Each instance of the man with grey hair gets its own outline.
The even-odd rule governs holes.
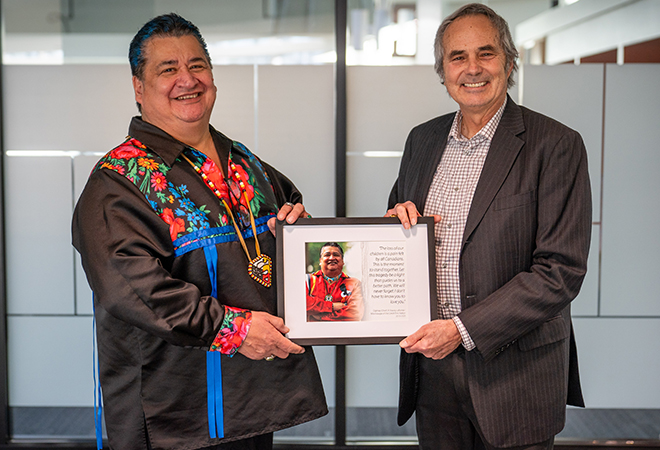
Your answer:
[[[408,137],[398,176],[389,199],[388,215],[399,217],[405,229],[415,225],[420,215],[435,216],[437,305],[439,319],[426,324],[401,342],[399,424],[405,423],[415,411],[421,449],[552,449],[555,435],[564,427],[566,404],[584,406],[579,381],[576,350],[569,306],[579,291],[584,277],[591,233],[591,197],[585,146],[579,134],[554,120],[515,104],[506,94],[513,83],[517,54],[506,22],[491,9],[483,4],[468,4],[443,21],[436,36],[436,70],[451,97],[459,104],[460,110],[417,126]]]

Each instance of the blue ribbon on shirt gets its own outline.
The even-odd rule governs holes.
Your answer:
[[[222,382],[221,353],[216,351],[207,351],[207,402],[208,416],[209,434],[211,438],[224,438],[224,432],[223,399]],[[211,295],[214,299],[218,297],[217,290],[217,269],[218,257],[215,245],[204,246],[204,251],[210,280],[212,288]]]
[[[224,438],[224,431],[223,397],[222,382],[221,353],[208,351],[207,356],[207,395],[209,434],[211,438]],[[103,450],[103,410],[102,393],[100,381],[100,369],[97,351],[96,326],[95,306],[93,303],[93,364],[94,396],[95,430],[97,450]],[[208,271],[212,287],[212,296],[217,299],[217,251],[215,245],[204,247]]]
[[[95,431],[97,447],[97,450],[102,450],[103,446],[102,433],[103,418],[102,413],[103,409],[102,398],[102,394],[100,382],[100,369],[97,351],[96,324],[94,296],[92,292],[93,308],[93,370],[94,392],[94,403],[95,425]]]

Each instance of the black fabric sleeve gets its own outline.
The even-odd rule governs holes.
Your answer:
[[[303,199],[302,195],[291,180],[271,166],[265,162],[261,161],[271,182],[276,198],[278,206],[279,207],[283,206],[286,202],[297,203],[302,203]]]
[[[89,284],[95,294],[97,305],[116,318],[157,336],[174,345],[208,348],[217,334],[224,316],[224,308],[215,298],[201,295],[198,286],[172,276],[172,269],[175,262],[174,251],[167,224],[157,215],[137,188],[122,176],[107,170],[100,170],[92,175],[76,207],[72,224],[73,244],[80,253]]]

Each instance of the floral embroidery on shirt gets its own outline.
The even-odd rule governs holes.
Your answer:
[[[233,307],[225,306],[225,315],[220,330],[210,348],[210,351],[218,351],[225,355],[232,356],[237,352],[245,339],[250,328],[252,315],[251,311]]]
[[[107,168],[115,171],[123,175],[135,184],[144,194],[149,194],[152,187],[156,191],[160,191],[164,189],[166,180],[166,174],[170,169],[167,165],[158,163],[155,159],[153,155],[148,154],[146,146],[134,138],[128,138],[126,141],[108,153],[100,162],[99,168]]]
[[[111,151],[100,161],[95,170],[106,168],[124,176],[139,188],[156,212],[170,228],[170,236],[173,241],[185,234],[205,229],[230,225],[230,219],[223,207],[216,220],[211,220],[211,210],[205,205],[197,205],[189,198],[189,189],[185,184],[175,185],[169,181],[167,175],[171,168],[137,139],[129,137],[126,141]],[[256,217],[265,204],[271,211],[277,211],[277,204],[267,205],[267,198],[260,188],[258,180],[251,167],[261,170],[265,181],[270,182],[259,160],[240,143],[234,141],[233,145],[242,153],[230,154],[229,158],[232,163],[228,169],[227,181],[216,164],[202,153],[192,148],[187,151],[193,162],[198,165],[231,207],[240,225],[245,229],[249,229],[250,225],[248,203]],[[234,170],[245,183],[245,196],[241,191],[235,176]]]
[[[173,213],[170,208],[165,208],[160,216],[166,223],[170,225],[170,236],[173,241],[177,238],[178,234],[185,231],[185,224],[182,218],[175,218]]]

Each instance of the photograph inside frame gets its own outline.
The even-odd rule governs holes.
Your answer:
[[[288,337],[298,343],[319,345],[335,344],[395,343],[435,317],[430,298],[435,298],[434,267],[433,222],[422,219],[418,225],[406,231],[396,219],[384,218],[360,218],[356,219],[312,219],[302,220],[293,225],[279,224],[278,232],[278,280],[279,314],[291,330]]]

